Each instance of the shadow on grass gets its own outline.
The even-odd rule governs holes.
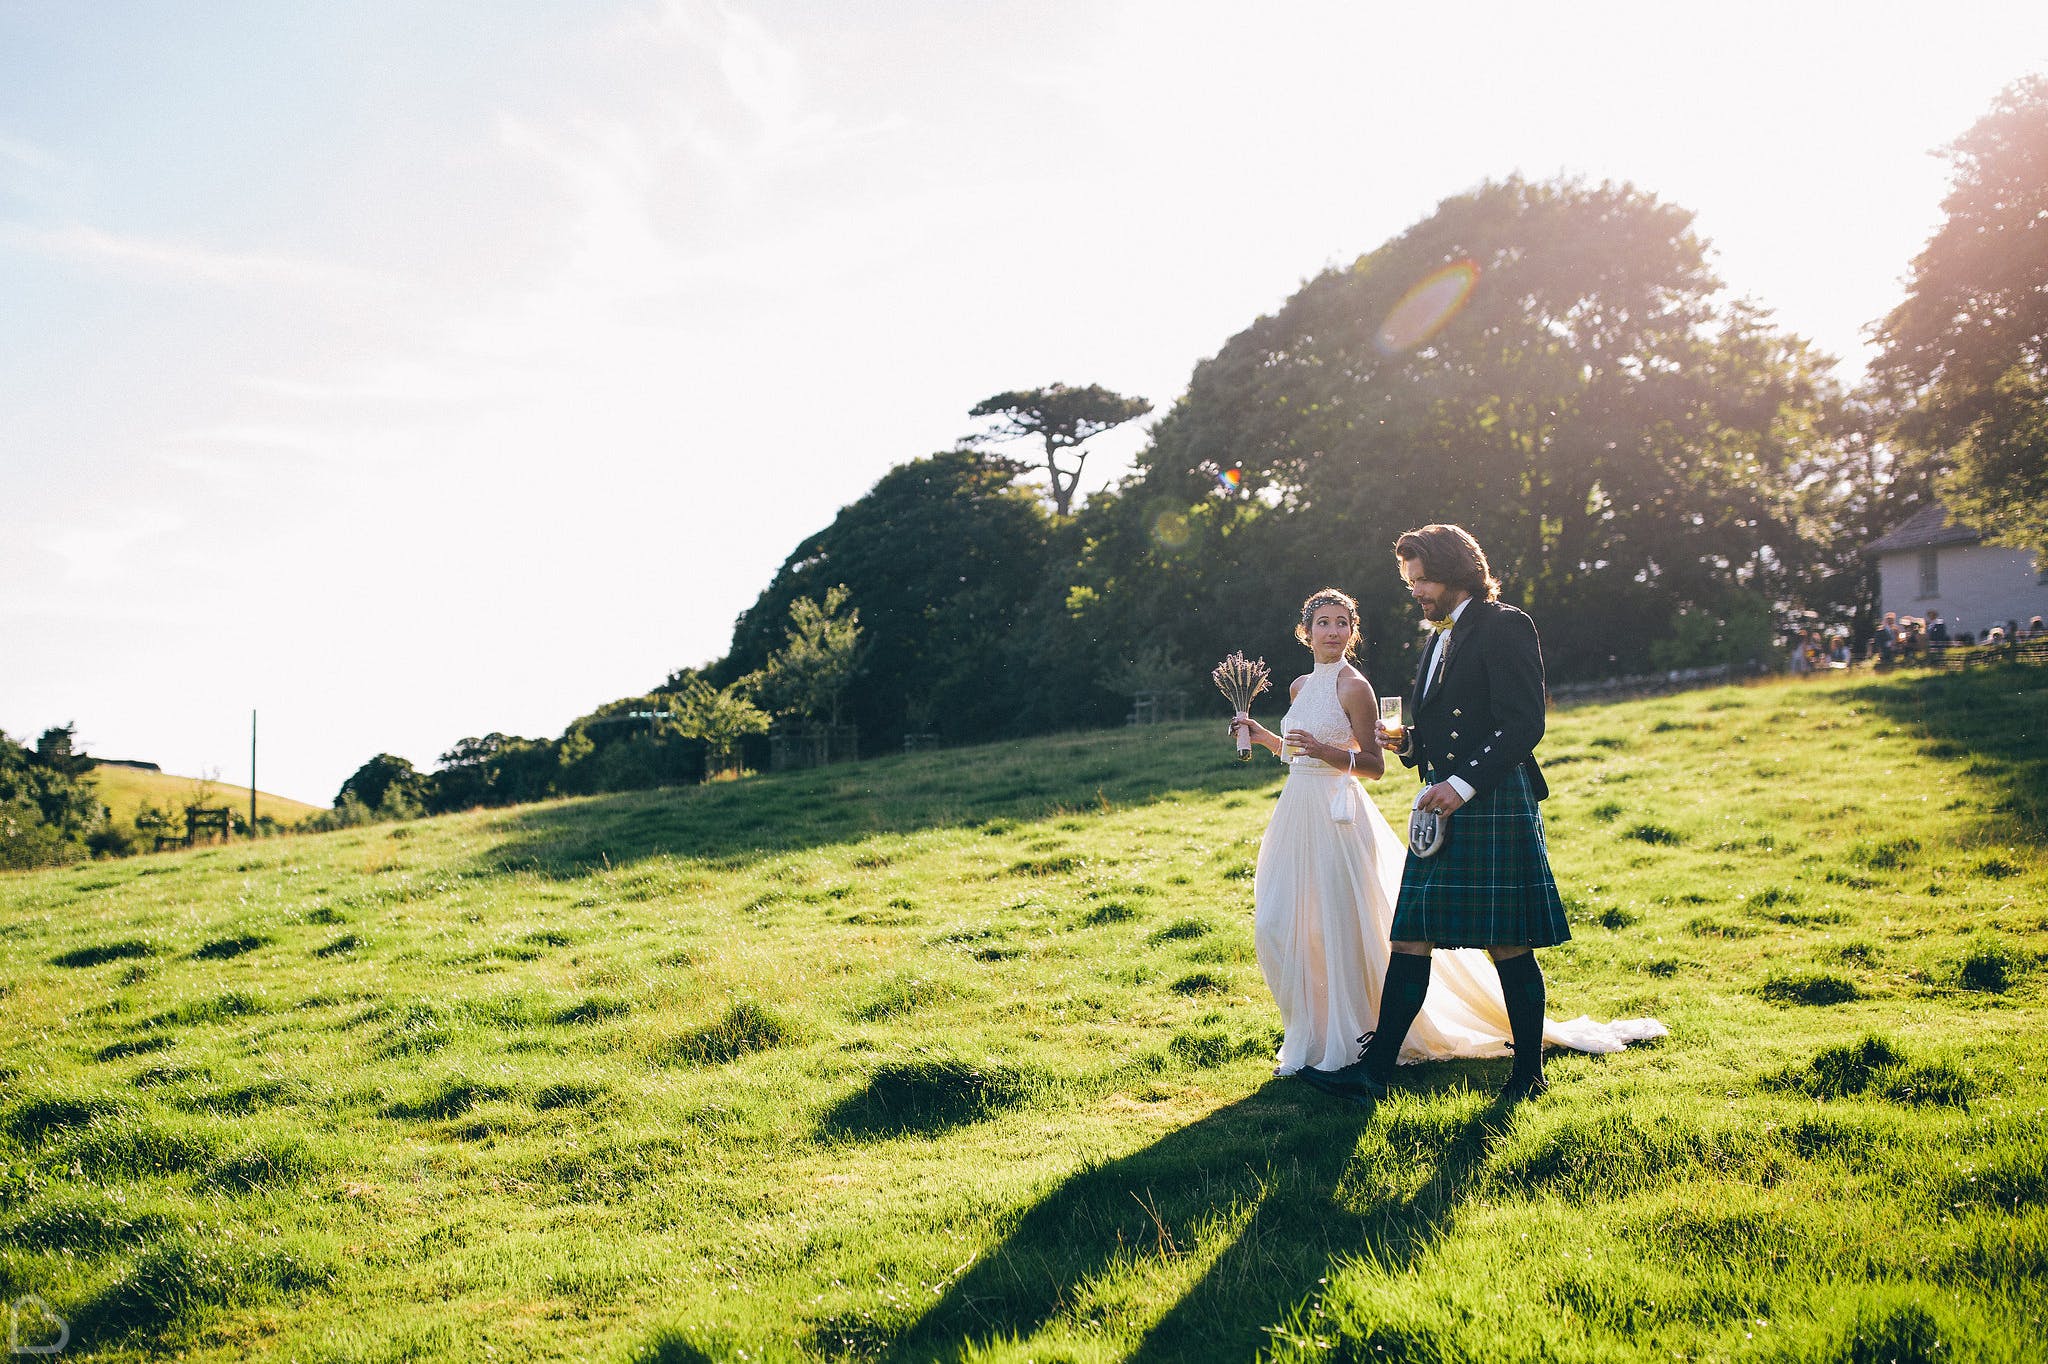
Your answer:
[[[1277,775],[1273,767],[1238,763],[1210,727],[1189,725],[1153,730],[1142,744],[1118,731],[1100,736],[1031,739],[1008,745],[914,754],[704,786],[618,794],[510,812],[495,826],[502,840],[480,855],[477,874],[526,872],[568,881],[664,855],[688,857],[738,869],[775,854],[939,827],[987,825],[996,820],[1037,819],[1058,811],[1147,804],[1187,794],[1241,790],[1272,783]]]
[[[983,1343],[1028,1337],[1062,1317],[1085,1323],[1096,1315],[1097,1283],[1147,1260],[1172,1263],[1226,1238],[1214,1261],[1149,1330],[1130,1359],[1152,1363],[1252,1358],[1271,1345],[1269,1330],[1302,1306],[1341,1257],[1363,1257],[1394,1268],[1410,1264],[1444,1233],[1504,1127],[1503,1115],[1491,1108],[1464,1115],[1431,1110],[1425,1138],[1401,1143],[1368,1135],[1388,1123],[1373,1111],[1328,1099],[1295,1080],[1280,1079],[1131,1155],[1075,1175],[1022,1215],[1001,1245],[982,1257],[901,1337],[877,1342],[828,1324],[814,1340],[819,1349],[875,1353],[888,1360],[965,1360]],[[1447,1063],[1403,1078],[1405,1089],[1435,1093],[1485,1085],[1497,1063]]]
[[[1969,760],[1964,774],[1997,793],[1990,828],[2004,842],[2018,832],[2035,841],[2048,838],[2048,667],[2010,663],[1966,672],[1895,675],[1849,693],[1855,700],[1866,702],[1901,727],[1925,737],[1934,756]]]

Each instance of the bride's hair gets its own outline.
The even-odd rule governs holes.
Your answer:
[[[1359,623],[1358,603],[1349,595],[1333,587],[1326,587],[1312,594],[1303,604],[1300,621],[1295,628],[1296,639],[1306,646],[1311,644],[1309,630],[1317,608],[1324,605],[1337,605],[1345,609],[1352,623],[1352,633],[1344,651],[1346,655],[1352,654],[1362,639]]]

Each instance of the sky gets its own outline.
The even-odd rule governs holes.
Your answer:
[[[1693,211],[1722,280],[1861,375],[1867,326],[1898,302],[1910,261],[1939,222],[1948,168],[1938,154],[2015,78],[2048,69],[2048,4],[1803,3],[1410,5],[1186,0],[760,0],[495,0],[489,4],[0,0],[0,727],[19,740],[71,721],[86,751],[245,783],[254,710],[263,788],[323,805],[360,762],[387,751],[426,767],[469,734],[557,735],[574,717],[724,654],[733,624],[792,549],[895,464],[956,444],[981,397],[1056,382],[1101,384],[1169,408],[1199,361],[1327,266],[1347,264],[1479,183],[1512,175],[1625,181]],[[1094,441],[1081,489],[1105,487],[1144,444],[1143,422]]]

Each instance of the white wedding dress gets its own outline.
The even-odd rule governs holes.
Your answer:
[[[1288,1075],[1306,1066],[1331,1071],[1359,1060],[1361,1037],[1373,1029],[1390,952],[1390,931],[1406,847],[1352,775],[1305,756],[1294,758],[1260,848],[1254,884],[1256,952],[1286,1029],[1275,1072]],[[1433,955],[1429,994],[1399,1053],[1401,1062],[1509,1055],[1509,1019],[1492,959],[1479,949],[1438,949]],[[1349,745],[1352,731],[1336,695],[1340,662],[1316,665],[1278,730],[1304,729],[1327,743]],[[1655,1019],[1620,1020],[1603,1024],[1584,1016],[1565,1022],[1545,1019],[1546,1044],[1586,1052],[1616,1052],[1631,1042],[1668,1035]]]

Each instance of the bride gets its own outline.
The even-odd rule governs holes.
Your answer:
[[[1314,670],[1293,682],[1280,736],[1249,719],[1232,721],[1290,767],[1261,846],[1253,884],[1257,958],[1285,1025],[1275,1074],[1342,1069],[1358,1060],[1362,1041],[1375,1025],[1406,846],[1360,787],[1358,778],[1379,779],[1386,767],[1374,730],[1378,715],[1373,688],[1348,658],[1360,640],[1357,603],[1343,592],[1327,587],[1307,598],[1294,634],[1315,656]],[[1509,1055],[1509,1019],[1497,974],[1483,949],[1435,951],[1428,994],[1399,1054],[1401,1062]],[[1651,1019],[1600,1024],[1582,1016],[1566,1023],[1545,1019],[1544,1043],[1587,1052],[1610,1052],[1665,1030]]]

